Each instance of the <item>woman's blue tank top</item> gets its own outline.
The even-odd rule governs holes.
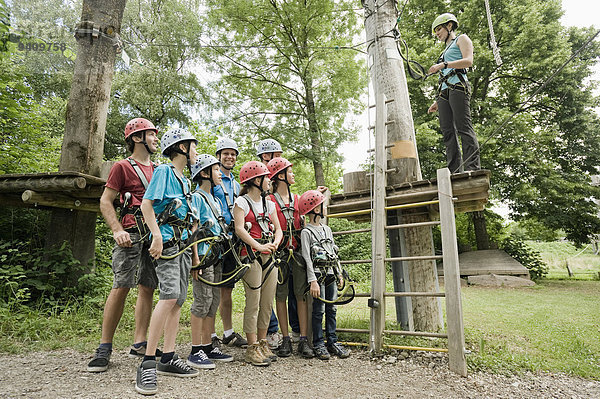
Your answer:
[[[457,41],[459,36],[455,37],[449,46],[445,50],[443,54],[443,61],[449,62],[459,60],[463,58],[461,51],[457,44]],[[461,82],[457,75],[454,75],[448,79],[448,83],[453,84],[457,84]],[[445,68],[440,71],[444,76],[450,73],[453,68]],[[446,89],[448,86],[443,82],[441,89]],[[469,81],[468,80],[465,73],[464,77],[465,81]]]

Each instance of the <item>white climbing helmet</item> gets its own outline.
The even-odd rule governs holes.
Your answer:
[[[220,138],[216,143],[216,154],[219,154],[221,150],[228,149],[232,149],[236,151],[236,155],[239,155],[239,152],[237,144],[233,139],[228,138],[224,137],[225,138]]]
[[[191,165],[191,177],[193,181],[199,173],[203,170],[212,166],[216,164],[221,164],[213,155],[206,154],[199,155],[195,164]]]
[[[169,148],[175,144],[185,141],[194,141],[197,145],[197,140],[190,132],[185,129],[181,128],[176,128],[168,130],[162,137],[160,143],[161,147],[161,154],[166,157],[169,155],[165,153]]]
[[[258,143],[256,147],[257,151],[257,156],[259,156],[264,153],[283,152],[280,143],[273,139],[264,139]]]

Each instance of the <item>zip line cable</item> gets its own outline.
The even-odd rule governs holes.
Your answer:
[[[472,154],[460,164],[456,170],[452,171],[452,173],[456,173],[463,166],[475,155],[481,152],[481,147],[487,144],[490,140],[496,136],[496,134],[502,130],[514,116],[521,112],[530,101],[542,90],[572,61],[600,34],[600,28],[598,31],[588,38],[584,44],[576,51],[572,54],[570,58],[566,61],[549,77],[544,82],[526,101],[522,103],[516,111],[505,119],[501,125],[495,129],[479,147],[479,149]]]

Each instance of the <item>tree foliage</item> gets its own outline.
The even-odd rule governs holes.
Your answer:
[[[502,66],[496,65],[489,43],[490,38],[484,3],[480,1],[450,1],[443,3],[428,0],[407,5],[400,22],[399,31],[408,43],[414,58],[428,67],[435,63],[444,46],[432,40],[430,26],[436,15],[448,11],[456,14],[460,23],[459,32],[467,33],[474,43],[474,69],[469,74],[472,90],[472,117],[481,145],[482,167],[492,170],[493,195],[509,204],[512,217],[517,220],[533,218],[553,229],[563,229],[569,239],[581,243],[600,230],[600,221],[596,216],[597,208],[590,198],[599,196],[598,189],[590,186],[590,175],[596,174],[599,163],[600,126],[594,109],[599,103],[592,91],[595,86],[589,79],[600,54],[600,46],[596,40],[577,57],[543,90],[530,101],[525,101],[595,32],[591,29],[561,27],[559,20],[562,14],[560,1],[530,0],[511,0],[490,3],[495,35],[503,61]],[[435,169],[444,166],[443,149],[436,115],[427,115],[426,110],[433,100],[436,82],[431,78],[425,82],[409,81],[420,158],[424,176],[433,176]],[[511,119],[502,130],[498,130],[503,121],[523,106],[523,110]]]
[[[356,3],[348,1],[313,0],[309,1],[241,0],[206,0],[206,22],[213,51],[206,54],[207,67],[211,72],[223,75],[212,88],[213,103],[226,112],[223,117],[224,129],[232,136],[244,139],[248,145],[258,139],[269,137],[280,141],[286,149],[293,152],[292,158],[297,164],[307,160],[313,168],[316,184],[339,184],[341,155],[337,151],[342,142],[354,138],[357,128],[345,122],[347,115],[357,110],[361,105],[358,100],[366,87],[364,66],[354,51],[335,48],[350,45],[360,26],[356,14],[350,10]]]

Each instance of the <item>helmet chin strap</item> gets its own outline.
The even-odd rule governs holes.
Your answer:
[[[146,131],[145,129],[142,136],[142,140],[141,142],[144,146],[148,152],[150,154],[154,154],[156,150],[154,151],[151,150],[148,145],[146,139]]]
[[[173,150],[175,152],[185,156],[186,157],[187,167],[191,175],[192,171],[190,158],[189,154],[190,150],[190,144],[188,141],[186,148],[188,149],[185,151],[181,150],[177,144]]]

